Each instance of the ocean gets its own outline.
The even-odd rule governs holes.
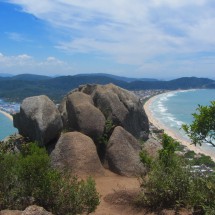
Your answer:
[[[17,128],[16,130],[13,126],[13,122],[7,117],[1,113],[0,114],[0,140],[2,140],[6,137],[12,134],[17,133]]]
[[[172,91],[167,93],[161,94],[155,97],[149,107],[151,113],[154,118],[162,125],[173,132],[182,139],[189,142],[189,139],[181,128],[182,124],[190,124],[193,120],[192,113],[196,112],[196,108],[200,105],[209,105],[211,101],[215,100],[215,89],[200,89],[196,90]],[[207,150],[214,150],[215,154],[215,149],[210,145],[205,144],[203,147]]]
[[[17,133],[17,129],[13,127],[13,122],[6,116],[0,112],[0,140],[2,140],[6,137],[12,134]],[[0,100],[0,110],[5,111],[9,113],[14,113],[18,111],[20,106],[19,104],[13,102],[11,103],[6,102],[1,99]]]

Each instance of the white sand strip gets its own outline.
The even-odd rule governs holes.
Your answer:
[[[13,119],[12,115],[4,111],[0,110],[0,113],[4,115],[10,119],[12,122],[13,120]]]
[[[198,154],[199,153],[201,153],[207,155],[211,157],[214,162],[215,160],[215,151],[214,153],[215,149],[210,151],[209,150],[205,150],[204,148],[200,146],[196,146],[192,144],[191,143],[191,142],[185,140],[181,137],[175,133],[175,132],[168,128],[160,122],[154,118],[152,112],[150,111],[150,107],[151,103],[155,100],[157,96],[155,96],[151,98],[144,104],[144,108],[149,120],[153,125],[159,129],[163,129],[165,133],[169,135],[170,136],[175,139],[183,145],[187,147],[189,149],[193,151]]]

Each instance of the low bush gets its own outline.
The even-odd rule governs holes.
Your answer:
[[[153,161],[152,157],[150,157],[146,151],[147,150],[142,150],[139,155],[140,157],[140,161],[144,164],[147,169],[147,173],[150,169]]]
[[[142,196],[142,202],[144,206],[152,208],[172,208],[170,207],[176,208],[181,206],[185,203],[188,196],[187,191],[189,187],[189,177],[187,173],[187,169],[183,168],[181,164],[182,161],[179,159],[175,159],[173,167],[168,167],[161,162],[154,163],[147,177],[142,184],[143,191]]]
[[[195,152],[191,150],[191,151],[186,152],[184,156],[186,157],[184,158],[193,159],[195,157],[196,153]]]
[[[215,162],[210,158],[212,157],[208,156],[202,154],[201,157],[195,158],[192,160],[192,164],[195,165],[205,165],[212,168],[215,168]]]
[[[80,180],[76,177],[71,178],[67,173],[62,174],[52,168],[51,168],[49,156],[44,148],[40,148],[36,145],[31,143],[32,144],[24,144],[19,153],[8,153],[1,150],[0,155],[0,210],[7,209],[17,209],[22,210],[33,203],[43,207],[48,210],[53,212],[55,214],[74,214],[89,213],[95,210],[99,202],[99,196],[95,188],[95,183],[92,178],[88,178],[86,181]]]
[[[160,209],[163,208],[172,208],[177,209],[181,207],[191,208],[196,214],[206,214],[210,215],[214,214],[215,204],[215,177],[212,173],[211,175],[200,174],[193,172],[191,166],[187,164],[187,160],[182,157],[177,156],[175,153],[178,143],[171,138],[164,134],[162,142],[164,147],[159,152],[159,158],[152,161],[150,166],[150,170],[147,176],[142,178],[142,191],[138,200],[138,204],[145,207]],[[144,162],[148,161],[145,155],[143,160],[141,156],[141,161]]]

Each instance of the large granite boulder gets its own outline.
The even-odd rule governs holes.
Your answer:
[[[50,153],[51,161],[52,165],[56,168],[60,169],[61,170],[67,170],[72,173],[74,174],[83,175],[103,175],[104,171],[98,156],[95,145],[91,138],[79,132],[67,132],[69,133],[62,134],[56,145],[54,150]]]
[[[147,138],[149,131],[149,126],[148,119],[143,109],[143,106],[138,97],[131,92],[123,89],[112,84],[108,84],[103,86],[102,85],[98,85],[92,94],[93,99],[95,106],[99,108],[105,116],[107,120],[108,119],[112,120],[113,124],[121,126],[137,138],[142,137]]]
[[[69,125],[68,124],[68,116],[66,108],[66,105],[67,97],[64,97],[59,106],[58,109],[60,113],[63,125],[64,130],[65,129],[68,129]]]
[[[14,125],[22,136],[27,137],[31,140],[39,142],[41,145],[45,145],[59,137],[60,134],[63,127],[63,125],[60,114],[54,103],[46,96],[43,95],[39,96],[29,97],[24,99],[21,105],[20,109],[20,113],[18,113],[13,117]]]
[[[151,137],[145,142],[144,143],[143,148],[147,153],[150,156],[154,158],[158,157],[159,153],[159,149],[160,150],[163,148],[161,143],[162,142],[152,137]]]
[[[131,134],[121,127],[117,126],[114,130],[111,136],[107,145],[106,153],[106,157],[108,165],[110,170],[118,174],[128,176],[134,176],[142,174],[145,172],[145,169],[139,158],[139,153],[141,149],[141,147],[138,141]]]
[[[67,96],[63,101],[60,107],[60,111],[64,121],[67,122],[69,117],[68,116],[68,110],[66,110],[66,104],[65,99],[67,102],[69,97],[75,93],[83,93],[78,95],[84,95],[82,94],[88,95],[87,100],[101,111],[107,120],[111,120],[114,125],[122,126],[124,128],[133,135],[138,138],[142,138],[146,140],[148,138],[149,130],[149,126],[148,119],[143,108],[143,106],[139,98],[131,92],[123,89],[112,84],[102,85],[90,84],[82,85],[78,88],[70,92]],[[74,118],[69,121],[75,121]],[[91,97],[93,101],[92,103],[90,97]],[[70,116],[71,119],[71,113]]]
[[[79,131],[89,136],[95,140],[98,140],[99,136],[100,138],[103,133],[105,124],[105,118],[101,111],[93,105],[93,103],[92,98],[88,95],[81,92],[75,92],[67,96],[66,106],[68,118],[68,122],[69,130],[72,131]]]

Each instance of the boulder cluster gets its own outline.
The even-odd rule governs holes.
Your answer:
[[[49,149],[51,160],[53,166],[62,170],[66,169],[75,174],[90,175],[104,175],[104,167],[109,169],[114,172],[121,175],[131,176],[136,175],[144,171],[144,167],[139,161],[139,153],[141,149],[140,142],[136,139],[147,139],[149,131],[149,126],[148,119],[143,109],[143,106],[139,99],[133,93],[118,87],[112,84],[106,85],[83,85],[67,94],[61,103],[58,107],[45,95],[31,97],[24,99],[20,108],[20,112],[14,115],[14,125],[22,136],[27,137],[31,140],[35,141]]]

